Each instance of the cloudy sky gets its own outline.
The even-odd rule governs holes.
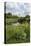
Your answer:
[[[30,3],[26,3],[20,2],[22,3],[18,2],[7,2],[6,5],[6,13],[11,12],[13,14],[20,16],[24,16],[31,13],[31,4]]]

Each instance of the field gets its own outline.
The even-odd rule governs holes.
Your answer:
[[[7,18],[6,16],[6,42],[7,44],[14,43],[26,43],[30,42],[30,23],[29,23],[26,21],[22,23],[17,22],[18,18]]]

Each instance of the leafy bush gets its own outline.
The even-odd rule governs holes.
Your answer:
[[[27,22],[30,23],[30,16],[28,15],[24,17],[20,17],[20,19],[18,19],[18,22],[21,23]]]
[[[27,28],[29,28],[29,24],[27,23],[25,24],[23,24],[18,26],[8,25],[6,28],[7,32],[6,30],[6,37],[7,41],[6,39],[7,42],[5,43],[11,43],[12,41],[12,44],[14,39],[14,43],[19,42],[23,42],[21,43],[25,42],[29,42],[30,41],[29,37],[30,39],[30,30]]]

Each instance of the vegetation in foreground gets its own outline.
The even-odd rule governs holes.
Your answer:
[[[6,41],[7,45],[9,43],[26,43],[30,42],[30,16],[28,15],[24,17],[12,16],[12,14],[8,13],[10,14],[6,14]],[[17,24],[18,21],[19,24]],[[15,25],[16,22],[17,25]]]

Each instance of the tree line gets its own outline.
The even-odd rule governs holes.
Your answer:
[[[5,13],[7,19],[8,18],[14,18],[12,19],[16,18],[14,19],[19,18],[17,21],[20,23],[25,23],[26,22],[30,23],[30,17],[31,16],[27,15],[24,17],[19,17],[16,15],[12,15],[12,13]]]

